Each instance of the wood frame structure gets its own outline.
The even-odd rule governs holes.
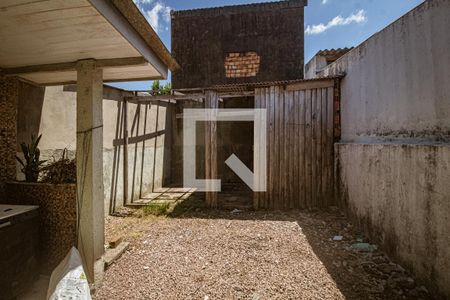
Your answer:
[[[267,180],[266,184],[269,189],[265,192],[254,192],[253,203],[254,209],[283,209],[325,207],[334,203],[333,197],[334,183],[334,152],[333,143],[340,135],[340,77],[336,77],[307,80],[296,80],[215,86],[210,88],[204,88],[176,90],[173,95],[143,96],[132,96],[126,97],[128,101],[144,102],[161,100],[168,101],[178,101],[195,100],[204,102],[204,108],[212,109],[219,108],[219,101],[237,97],[255,97],[255,108],[267,108]],[[217,179],[218,175],[217,151],[218,147],[216,122],[207,121],[205,129],[205,179]],[[218,192],[206,192],[206,206],[213,208],[218,207]],[[253,161],[259,161],[260,157],[256,157],[254,152]]]

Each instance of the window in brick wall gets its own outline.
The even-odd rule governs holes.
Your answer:
[[[233,78],[252,77],[256,76],[259,71],[260,63],[260,56],[255,52],[244,52],[242,53],[230,53],[226,56],[225,61],[225,70],[227,78]]]

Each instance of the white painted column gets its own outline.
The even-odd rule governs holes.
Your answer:
[[[104,209],[103,176],[103,127],[102,112],[103,90],[102,70],[96,67],[96,61],[91,59],[79,61],[77,65],[77,145],[76,149],[77,167],[77,190],[78,212],[78,249],[82,255],[85,271],[89,281],[94,283],[94,267],[95,261],[101,257],[104,251]]]

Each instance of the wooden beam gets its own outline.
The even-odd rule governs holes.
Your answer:
[[[151,101],[156,101],[185,100],[195,100],[204,99],[206,95],[202,94],[198,94],[200,93],[196,94],[176,95],[168,95],[148,96],[140,96],[126,97],[128,101],[132,100],[140,102]]]
[[[201,100],[206,98],[206,95],[203,93],[194,93],[190,94],[186,94],[168,95],[146,96],[139,96],[127,97],[127,100],[131,100],[140,102],[149,101],[158,101],[162,100],[167,101],[172,100],[176,101],[183,100]],[[223,99],[243,97],[247,97],[254,96],[254,91],[244,91],[240,92],[215,93],[217,94],[218,98]]]
[[[334,79],[325,79],[323,80],[318,80],[301,82],[290,84],[286,86],[286,90],[289,91],[296,91],[301,90],[316,89],[323,88],[334,87]]]
[[[127,99],[123,99],[123,127],[124,137],[123,142],[124,140],[123,155],[124,155],[123,160],[123,193],[123,204],[125,207],[128,203],[128,115],[127,117],[128,111],[128,103]]]
[[[222,93],[218,93],[219,98],[225,99],[228,98],[248,97],[251,97],[255,95],[255,92],[253,91],[242,91],[238,92],[232,92]]]
[[[217,179],[218,174],[217,155],[217,122],[213,121],[206,122],[205,135],[205,169],[206,179]],[[212,91],[206,91],[206,95],[205,108],[210,109],[218,109],[218,97],[216,92]],[[211,208],[217,208],[218,204],[218,197],[217,192],[206,192],[206,205]]]
[[[8,76],[14,76],[33,73],[49,72],[76,71],[77,61],[73,62],[59,63],[53,64],[49,64],[11,68],[3,69],[4,74]],[[96,60],[95,63],[97,68],[104,68],[117,67],[128,66],[143,65],[149,63],[142,57],[130,57],[126,58],[122,58],[106,59]]]

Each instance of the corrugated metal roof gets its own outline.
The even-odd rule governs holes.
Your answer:
[[[316,56],[341,56],[345,54],[350,51],[354,47],[345,47],[347,48],[327,49],[321,50],[318,52],[317,52]]]
[[[229,92],[250,91],[256,88],[268,87],[273,86],[283,86],[298,83],[302,83],[322,81],[326,80],[335,79],[339,79],[343,77],[343,76],[323,77],[322,78],[306,79],[287,80],[275,81],[259,82],[251,83],[237,83],[233,84],[215,85],[210,87],[187,89],[178,89],[176,90],[184,93],[189,92],[195,92],[207,90],[213,90],[221,92]]]

